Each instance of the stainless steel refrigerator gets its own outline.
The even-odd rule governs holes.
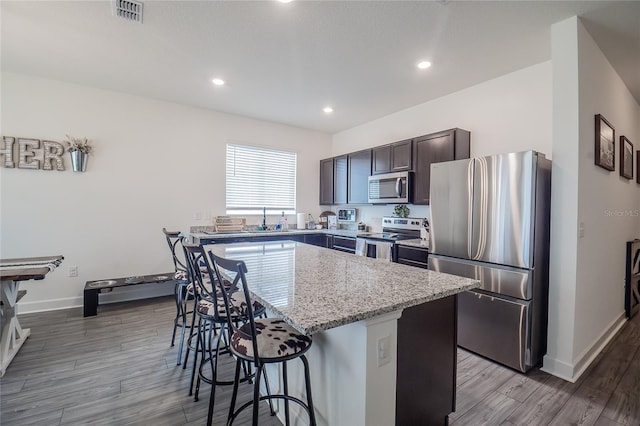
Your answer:
[[[548,283],[551,162],[542,154],[530,151],[431,164],[430,235],[429,269],[477,279],[481,281],[481,288],[460,294],[458,300],[458,345],[483,356],[523,372],[539,364],[546,350]]]

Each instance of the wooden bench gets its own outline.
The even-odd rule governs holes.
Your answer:
[[[84,290],[84,317],[93,316],[97,316],[98,298],[100,292],[110,292],[113,288],[120,287],[154,283],[162,283],[170,281],[174,281],[174,271],[165,273],[141,276],[137,276],[90,281],[86,282]]]

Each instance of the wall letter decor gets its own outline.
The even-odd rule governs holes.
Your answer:
[[[52,170],[53,168],[51,162],[55,161],[56,166],[56,170],[61,171],[65,170],[62,158],[62,154],[64,153],[64,148],[62,144],[56,142],[48,141],[43,141],[44,151],[43,166],[43,170]]]
[[[15,165],[13,159],[13,145],[16,139],[12,137],[3,137],[3,141],[4,147],[0,149],[0,153],[4,158],[3,167],[9,168],[13,168]]]
[[[0,151],[0,167],[9,168],[15,168],[17,162],[17,168],[36,170],[40,169],[49,171],[50,170],[65,171],[64,161],[62,157],[65,151],[64,145],[58,142],[28,138],[2,136]]]
[[[19,162],[18,167],[25,169],[40,169],[40,161],[31,157],[35,157],[36,153],[33,149],[38,149],[40,146],[40,141],[35,139],[18,139],[19,145]]]

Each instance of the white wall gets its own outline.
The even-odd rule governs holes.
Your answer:
[[[551,61],[534,65],[443,97],[398,112],[333,135],[332,155],[338,155],[456,127],[471,131],[471,157],[536,149],[551,158],[552,145],[551,116]],[[379,226],[381,216],[391,214],[394,206],[360,206],[361,218],[370,225]],[[429,211],[427,206],[409,206],[413,217],[429,217]]]
[[[619,161],[613,173],[594,165],[594,115],[603,114],[616,128],[616,160],[619,160],[619,136],[625,134],[640,149],[640,107],[583,26],[578,18],[574,17],[552,26],[554,94],[554,149],[551,274],[549,350],[544,362],[545,370],[573,381],[585,370],[624,321],[624,281],[626,241],[640,237],[640,185],[619,176]],[[584,237],[579,237],[579,224],[584,223]]]
[[[61,141],[66,133],[91,139],[95,148],[85,173],[73,173],[65,153],[65,172],[16,169],[1,169],[1,224],[0,254],[3,258],[60,254],[66,256],[63,264],[43,281],[23,283],[29,293],[20,304],[20,312],[80,305],[83,285],[87,280],[157,273],[172,270],[169,252],[161,231],[163,227],[185,230],[191,225],[212,223],[204,218],[206,214],[218,215],[225,213],[224,168],[225,143],[230,140],[275,147],[298,152],[298,175],[297,200],[298,210],[318,214],[319,159],[331,156],[330,137],[322,133],[149,99],[15,74],[2,73],[2,135]],[[78,278],[67,278],[67,267],[78,265]],[[203,221],[193,220],[196,211],[202,212]]]
[[[580,139],[578,156],[580,164],[579,177],[578,221],[584,223],[585,237],[578,239],[577,254],[576,328],[574,351],[577,363],[603,334],[623,315],[626,248],[626,242],[640,236],[640,186],[634,180],[628,180],[620,176],[620,148],[619,135],[625,135],[635,146],[634,152],[640,148],[640,107],[580,21],[578,22],[580,105],[579,129]],[[610,172],[594,165],[594,118],[595,114],[603,114],[616,130],[616,171]],[[634,158],[634,178],[637,171]]]

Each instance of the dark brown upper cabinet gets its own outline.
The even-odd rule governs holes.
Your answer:
[[[422,136],[413,140],[414,176],[414,191],[413,204],[417,204],[428,205],[430,193],[430,170],[431,164],[441,162],[461,159],[470,158],[470,132],[457,128],[428,135]]]
[[[320,180],[319,203],[321,205],[329,205],[333,204],[334,196],[334,158],[329,158],[320,161]]]
[[[368,178],[371,174],[372,154],[372,150],[370,149],[348,154],[348,195],[347,204],[368,204]]]
[[[410,138],[409,140],[401,141],[391,144],[381,146],[372,149],[372,174],[377,174],[401,171],[410,170],[412,169],[412,141]]]
[[[333,204],[347,204],[348,182],[348,155],[341,155],[343,156],[334,157],[334,195]]]

